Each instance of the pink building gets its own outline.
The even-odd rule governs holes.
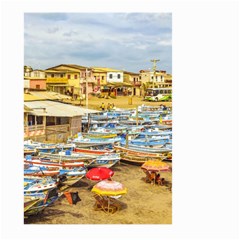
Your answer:
[[[44,71],[42,70],[32,70],[34,71],[25,72],[24,75],[24,89],[28,89],[32,90],[33,89],[42,90],[46,90],[46,76]]]

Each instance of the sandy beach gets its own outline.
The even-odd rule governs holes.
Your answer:
[[[121,201],[122,209],[112,214],[108,214],[102,211],[95,211],[93,207],[95,200],[91,191],[91,188],[97,183],[84,178],[81,180],[72,187],[67,190],[77,192],[82,200],[75,205],[70,205],[64,195],[52,205],[46,208],[41,214],[25,219],[25,224],[172,224],[172,194],[171,190],[172,180],[172,173],[163,173],[160,175],[167,180],[164,186],[152,185],[149,183],[145,183],[144,179],[145,175],[139,166],[121,163],[112,168],[115,173],[112,180],[120,182],[126,186],[128,190],[127,194],[122,196],[118,201]]]
[[[159,106],[162,104],[168,107],[172,107],[172,102],[155,102],[143,101],[143,97],[131,96],[118,96],[116,99],[112,98],[107,99],[103,98],[100,98],[92,96],[89,95],[88,108],[97,110],[101,110],[100,107],[102,102],[104,103],[107,108],[108,103],[113,104],[114,104],[116,108],[133,109],[134,107],[134,109],[138,106],[144,105],[151,106]],[[65,102],[70,103],[76,105],[80,105],[80,101],[75,100],[64,100]],[[84,99],[81,103],[82,107],[86,107],[86,102]],[[131,99],[131,104],[129,104],[129,99]]]

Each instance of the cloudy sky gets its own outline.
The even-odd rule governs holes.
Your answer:
[[[147,69],[152,68],[151,59],[161,59],[157,64],[157,69],[166,71],[172,74],[172,15],[167,13],[68,13],[25,13],[24,18],[24,64],[30,66],[35,69],[45,69],[60,64],[76,64],[84,66],[94,66],[109,67],[128,71],[137,72],[142,69]]]

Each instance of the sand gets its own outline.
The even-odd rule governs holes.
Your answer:
[[[162,175],[167,181],[165,186],[153,185],[149,183],[145,183],[144,179],[145,175],[139,166],[121,163],[112,168],[115,173],[113,177],[113,180],[120,182],[126,186],[128,190],[128,193],[120,198],[122,209],[112,214],[108,214],[102,211],[95,211],[93,207],[95,200],[91,191],[91,187],[97,183],[84,178],[68,190],[73,191],[77,191],[81,199],[82,200],[75,205],[70,205],[65,197],[63,196],[52,205],[48,207],[40,214],[25,220],[25,224],[172,224],[172,194],[171,190],[172,180],[172,173],[162,173]]]
[[[118,96],[116,99],[112,98],[107,99],[90,96],[89,97],[88,104],[88,108],[98,110],[100,110],[101,103],[104,102],[106,108],[109,102],[111,105],[112,103],[114,104],[116,108],[121,108],[130,109],[135,108],[138,106],[142,105],[142,104],[150,106],[160,106],[160,104],[163,104],[168,107],[172,107],[172,102],[155,102],[143,101],[143,99],[142,97],[132,96],[134,97],[126,96]],[[73,104],[79,105],[80,103],[79,101],[66,100],[64,101]],[[80,104],[85,107],[86,106],[86,102],[85,100]],[[129,99],[132,98],[131,104],[129,104]]]

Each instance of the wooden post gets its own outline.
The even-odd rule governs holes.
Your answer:
[[[34,133],[34,141],[36,141],[36,137],[37,127],[37,116],[36,115],[34,116],[35,120]]]
[[[129,141],[128,136],[128,129],[126,132],[126,146],[124,147],[128,148]]]
[[[43,127],[44,131],[45,141],[47,140],[46,127],[46,116],[43,116]]]
[[[88,132],[90,125],[90,114],[88,112],[88,119],[87,132]]]
[[[138,127],[138,105],[136,108],[136,124]]]
[[[55,128],[55,132],[54,141],[56,144],[57,135],[56,137],[57,133],[56,122],[56,117],[54,117]]]

